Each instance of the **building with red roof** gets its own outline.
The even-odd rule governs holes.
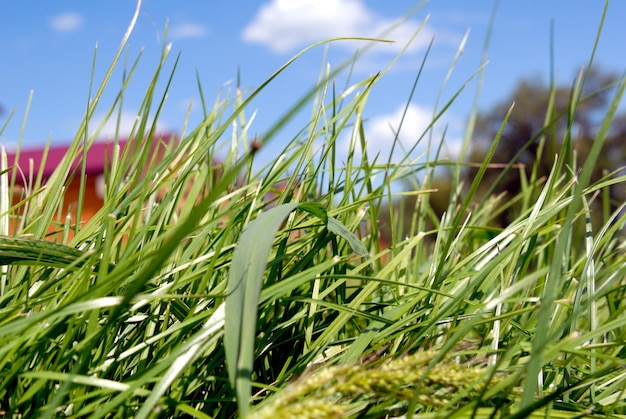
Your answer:
[[[71,164],[70,173],[75,173],[66,189],[64,197],[64,210],[75,217],[80,188],[80,176],[84,156],[85,171],[86,176],[84,198],[81,214],[82,221],[86,221],[102,208],[104,195],[104,174],[112,159],[115,145],[119,145],[121,153],[128,143],[127,139],[116,141],[96,141],[88,150],[85,156],[81,155]],[[7,161],[9,169],[15,169],[14,205],[24,198],[24,194],[20,192],[25,190],[41,176],[43,184],[51,177],[69,150],[70,145],[54,145],[47,148],[24,148],[18,151],[7,152]],[[176,141],[175,135],[158,135],[159,140],[165,142]]]

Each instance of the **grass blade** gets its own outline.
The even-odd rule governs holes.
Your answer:
[[[328,217],[322,205],[309,203],[287,203],[268,210],[251,222],[243,231],[234,252],[228,282],[227,294],[225,302],[225,330],[224,343],[229,380],[236,391],[240,417],[245,417],[248,411],[251,388],[251,377],[254,358],[256,329],[259,298],[265,275],[265,271],[276,234],[283,223],[292,211],[299,209],[307,211],[326,222],[329,230],[347,239],[359,254],[364,254],[368,251],[349,230],[336,219]]]

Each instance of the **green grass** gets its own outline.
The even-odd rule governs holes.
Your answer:
[[[255,91],[219,99],[200,125],[187,131],[157,162],[142,144],[151,142],[169,84],[160,92],[155,87],[160,77],[171,78],[167,47],[144,99],[132,143],[114,157],[106,178],[104,208],[85,225],[67,219],[62,209],[62,188],[82,173],[70,173],[70,163],[92,144],[98,134],[89,135],[90,120],[124,49],[127,35],[101,85],[96,88],[68,155],[44,188],[38,178],[19,204],[10,206],[14,177],[3,162],[1,179],[0,250],[0,417],[329,417],[566,417],[626,415],[626,314],[626,249],[623,236],[624,206],[605,218],[600,228],[591,227],[588,204],[612,184],[625,185],[626,177],[613,174],[592,185],[588,179],[626,85],[622,80],[586,164],[578,169],[566,140],[548,179],[530,179],[520,196],[508,198],[523,205],[521,216],[505,228],[489,227],[505,203],[502,197],[489,197],[478,205],[471,199],[489,162],[487,157],[474,183],[463,188],[458,177],[462,164],[452,164],[455,198],[440,218],[429,205],[429,190],[438,162],[436,149],[428,162],[408,161],[396,164],[359,153],[367,139],[363,125],[368,93],[385,73],[355,82],[343,92],[335,91],[333,80],[350,62],[331,73],[323,70],[318,81],[261,139],[266,148],[299,110],[310,108],[310,120],[268,167],[255,170],[255,148],[247,130],[246,105],[291,65],[290,61]],[[395,202],[392,184],[413,183],[414,206],[383,212]],[[133,65],[108,113],[113,117],[121,111],[124,89],[132,81]],[[393,226],[388,248],[382,248],[379,220]],[[575,112],[584,81],[584,72],[572,90],[571,112]],[[347,158],[341,161],[338,141],[348,135],[352,139]],[[45,240],[51,226],[61,233],[56,244]],[[11,225],[18,237],[7,237]]]

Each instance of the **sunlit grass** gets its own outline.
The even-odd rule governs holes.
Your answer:
[[[173,75],[167,47],[144,99],[130,144],[113,156],[106,177],[103,209],[84,224],[65,216],[62,199],[71,165],[96,140],[89,123],[104,88],[111,88],[110,78],[127,38],[93,98],[67,156],[45,187],[36,180],[20,202],[12,206],[13,171],[3,162],[1,180],[0,307],[0,417],[270,417],[528,417],[626,414],[625,332],[626,252],[623,235],[624,206],[605,217],[600,229],[591,228],[588,204],[611,185],[625,183],[626,177],[613,173],[595,184],[589,182],[597,152],[579,169],[565,148],[556,156],[550,178],[528,181],[519,197],[507,198],[524,204],[520,216],[503,229],[491,226],[505,202],[502,197],[490,197],[477,204],[473,195],[489,162],[489,153],[473,185],[463,185],[453,176],[453,197],[445,214],[438,216],[428,201],[439,151],[429,150],[432,160],[395,163],[361,153],[367,140],[363,119],[369,91],[376,88],[379,74],[353,83],[342,92],[334,91],[333,80],[349,63],[332,72],[324,66],[317,84],[259,140],[248,134],[247,103],[289,67],[290,61],[256,90],[217,101],[198,127],[190,127],[174,144],[158,137],[155,128],[167,90],[157,91],[157,80]],[[254,169],[257,147],[275,147],[275,136],[300,109],[311,107],[311,122],[262,169]],[[394,204],[398,182],[414,184],[414,205],[383,211]],[[626,86],[622,80],[595,144],[600,147]],[[345,161],[339,149],[342,137],[352,139]],[[573,90],[572,113],[584,79],[584,72]],[[391,223],[391,237],[381,238],[381,222]],[[149,151],[156,140],[164,151],[158,159]],[[121,101],[108,105],[111,118],[121,111]],[[130,70],[119,93],[133,80]],[[15,226],[15,237],[8,237],[8,225]]]

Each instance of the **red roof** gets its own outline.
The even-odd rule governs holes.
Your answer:
[[[105,170],[105,164],[111,160],[115,143],[112,141],[97,141],[90,147],[86,155],[85,164],[86,174],[91,175],[103,174]],[[17,164],[26,179],[30,177],[30,162],[32,159],[35,172],[32,176],[36,176],[37,172],[41,166],[44,154],[44,148],[38,148],[36,149],[22,149],[19,154]],[[69,145],[55,145],[49,147],[46,158],[42,175],[44,179],[48,179],[65,156],[69,148]],[[16,151],[7,152],[8,168],[15,166]],[[70,170],[73,170],[80,167],[82,160],[82,152],[73,163]],[[122,151],[129,140],[121,138],[118,143]],[[168,141],[175,137],[169,134],[159,136],[159,138]],[[22,178],[19,175],[17,179]]]

